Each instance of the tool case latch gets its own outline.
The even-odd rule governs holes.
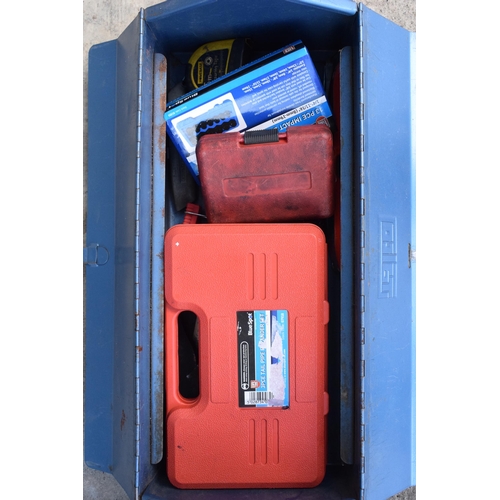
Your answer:
[[[83,248],[83,260],[84,264],[94,267],[105,265],[109,259],[109,252],[106,247],[98,244],[91,244],[88,246]]]

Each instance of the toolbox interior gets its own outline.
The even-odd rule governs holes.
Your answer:
[[[344,113],[353,113],[355,92],[354,59],[357,36],[357,15],[349,15],[313,6],[308,8],[290,2],[288,11],[276,16],[271,9],[264,10],[249,2],[243,15],[236,7],[229,7],[222,12],[216,12],[217,3],[201,2],[197,9],[170,10],[167,18],[163,19],[162,4],[146,9],[146,21],[154,53],[165,56],[165,79],[168,91],[183,79],[188,58],[202,43],[238,37],[250,38],[252,45],[251,58],[255,59],[300,39],[308,49],[320,76],[332,111],[339,105],[332,99],[332,78],[335,67],[340,64],[341,96],[340,109],[335,110],[331,119],[332,131],[339,126],[342,149],[336,172],[343,180],[340,209],[342,217],[340,227],[335,227],[334,218],[312,221],[324,230],[329,246],[329,260],[328,273],[330,313],[328,344],[328,373],[330,404],[328,419],[328,463],[326,476],[322,484],[311,491],[312,497],[346,498],[359,496],[359,460],[355,444],[359,438],[356,434],[356,396],[354,327],[353,297],[355,252],[352,238],[355,215],[353,200],[355,187],[353,134],[354,118]],[[166,478],[166,456],[153,466],[152,480],[142,498],[192,498],[195,492],[175,489]],[[183,221],[184,213],[175,209],[167,173],[165,204],[165,229]],[[334,231],[341,231],[342,253],[342,264],[339,269],[334,256]],[[245,490],[245,498],[280,497],[274,490]],[[202,490],[196,494],[204,498],[232,497],[235,492]],[[168,142],[163,157],[168,172],[170,154]],[[153,106],[161,106],[168,100],[163,96]],[[335,123],[335,114],[340,114],[340,123]],[[144,62],[155,67],[151,53],[151,60]]]

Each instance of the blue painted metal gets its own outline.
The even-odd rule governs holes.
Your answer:
[[[351,0],[287,0],[290,2],[325,9],[343,13],[347,15],[354,15],[357,10],[357,6],[355,2]]]
[[[353,277],[354,261],[353,247],[354,243],[353,224],[353,152],[352,148],[353,140],[353,80],[352,47],[345,47],[340,54],[340,96],[341,108],[340,112],[341,120],[340,124],[341,136],[341,165],[340,169],[341,189],[341,261],[340,272],[341,276],[340,287],[341,292],[340,301],[341,320],[340,327],[340,358],[341,362],[340,371],[340,456],[344,463],[352,464],[354,459],[353,453],[354,437],[354,362],[354,316],[353,305],[354,283]]]
[[[114,146],[116,97],[116,40],[92,47],[89,53],[89,72],[94,78],[89,78],[88,95],[88,194],[86,262],[96,262],[97,250],[91,258],[89,249],[102,245],[109,251],[110,259],[104,266],[86,266],[86,326],[85,343],[86,347],[85,378],[85,460],[90,467],[107,472],[113,471],[113,399],[114,333],[115,327],[114,320],[115,244],[115,150]]]
[[[362,72],[360,76],[364,123],[360,137],[362,168],[360,195],[361,235],[361,266],[364,271],[360,289],[360,310],[364,341],[361,345],[361,359],[360,368],[362,400],[361,423],[364,428],[361,456],[362,496],[366,500],[387,498],[411,485],[412,477],[412,390],[414,386],[412,370],[414,331],[412,324],[412,272],[408,260],[408,247],[412,242],[412,126],[410,58],[411,40],[410,33],[363,6],[360,13],[361,27],[360,61]]]
[[[161,260],[157,257],[153,258],[153,251],[158,251],[158,239],[164,237],[159,226],[153,235],[153,221],[161,226],[158,217],[153,218],[153,207],[161,213],[165,198],[161,198],[162,191],[157,184],[153,190],[153,156],[158,156],[158,152],[154,155],[153,139],[154,101],[154,50],[155,40],[145,21],[143,9],[139,15],[137,86],[137,120],[136,143],[137,147],[136,168],[136,205],[135,258],[136,294],[135,298],[136,316],[135,330],[136,386],[136,418],[135,422],[136,436],[136,472],[135,487],[138,494],[144,490],[156,473],[151,464],[152,445],[151,432],[152,421],[151,404],[151,346],[153,330],[153,319],[157,327],[159,319],[157,310],[153,312],[153,295],[152,284],[158,285],[162,271]],[[159,305],[157,296],[154,304]],[[157,172],[160,167],[155,164]],[[161,175],[157,180],[161,183]]]
[[[89,210],[87,238],[88,250],[95,243],[107,247],[110,261],[103,265],[87,268],[86,383],[86,460],[89,466],[112,473],[131,499],[148,484],[156,471],[150,464],[150,384],[151,370],[150,359],[152,222],[152,100],[153,79],[150,64],[144,69],[144,59],[153,57],[153,37],[148,34],[143,10],[116,41],[94,47],[89,54]],[[154,207],[160,212],[164,198],[160,195]],[[158,235],[162,231],[157,229],[155,243],[158,248]]]
[[[106,264],[109,260],[109,252],[106,247],[97,243],[92,243],[83,249],[83,263],[90,266],[94,267],[98,267]]]
[[[274,0],[271,8],[268,0],[254,0],[248,2],[229,0],[220,0],[216,3],[212,0],[171,0],[146,8],[146,20],[157,37],[159,51],[167,53],[181,48],[185,51],[192,52],[208,40],[217,40],[251,35],[255,47],[267,50],[271,47],[277,49],[290,42],[290,27],[293,26],[293,32],[301,34],[302,40],[310,50],[325,47],[325,42],[332,48],[337,44],[343,31],[347,17],[352,17],[356,12],[356,3],[350,0],[309,1],[305,0]],[[330,36],[326,39],[321,35],[328,31]]]
[[[412,373],[412,413],[411,435],[412,441],[412,462],[411,485],[416,485],[416,260],[415,256],[416,248],[416,146],[415,142],[416,136],[415,110],[416,96],[416,33],[410,33],[410,60],[411,82],[411,217],[412,225],[410,255],[409,257],[412,275],[412,362],[411,375]]]
[[[363,20],[361,12],[357,18],[357,29],[354,44],[354,79],[353,86],[355,90],[354,109],[354,136],[352,145],[354,154],[353,183],[353,190],[354,194],[353,209],[354,221],[353,225],[354,237],[353,251],[355,260],[354,265],[354,291],[353,295],[354,323],[354,409],[354,462],[356,466],[356,474],[359,480],[359,498],[363,500],[365,489],[365,386],[364,369],[365,349],[364,296],[365,264],[362,256],[365,240],[365,219],[362,215],[365,206],[364,179],[364,144],[365,122],[364,118],[365,98],[363,84]]]
[[[326,479],[320,485],[313,489],[251,489],[231,490],[227,489],[221,490],[183,490],[172,487],[165,478],[159,478],[152,483],[143,495],[141,500],[233,500],[291,500],[295,499],[312,500],[318,499],[341,500],[353,500],[353,490],[352,485],[343,473],[345,468],[339,466],[335,467],[327,465]]]
[[[139,107],[138,87],[139,65],[139,37],[141,20],[138,16],[118,38],[117,67],[117,107],[115,116],[117,125],[115,148],[117,156],[116,189],[119,194],[116,199],[117,213],[115,236],[119,242],[116,255],[117,267],[115,286],[115,319],[116,323],[115,342],[114,400],[120,421],[115,423],[114,442],[114,475],[129,497],[135,496],[136,489],[137,447],[136,409],[137,405],[136,325],[140,319],[137,314],[137,302],[140,291],[137,274],[138,226],[136,222],[138,211],[138,172],[137,174]]]

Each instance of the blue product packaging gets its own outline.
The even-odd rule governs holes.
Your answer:
[[[240,68],[168,103],[164,115],[169,135],[195,179],[199,184],[199,174],[196,156],[196,145],[199,138],[206,134],[277,128],[279,132],[285,132],[288,127],[293,126],[319,123],[328,124],[328,118],[332,115],[319,77],[308,52],[302,41],[297,41],[285,47]]]

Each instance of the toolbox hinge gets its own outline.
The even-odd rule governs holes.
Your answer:
[[[141,8],[139,14],[139,49],[138,54],[139,58],[138,71],[138,92],[137,135],[136,179],[136,192],[135,233],[134,251],[135,257],[134,268],[135,286],[134,302],[135,322],[135,477],[134,482],[135,496],[135,500],[139,500],[140,496],[139,487],[140,459],[140,428],[141,424],[140,419],[140,352],[139,348],[140,344],[140,288],[139,284],[140,280],[140,212],[140,201],[141,187],[140,183],[141,167],[141,135],[142,113],[142,96],[144,45],[145,25],[144,9]]]
[[[360,363],[359,367],[360,393],[360,445],[360,500],[364,500],[365,484],[365,377],[365,271],[365,238],[366,232],[365,212],[366,208],[365,195],[365,186],[364,182],[365,178],[364,170],[365,166],[364,160],[365,146],[364,123],[365,96],[364,87],[364,47],[363,24],[363,5],[359,3],[359,34],[360,38],[359,47],[359,123],[359,196],[360,196],[359,203],[359,253],[360,257],[359,266],[360,285],[359,292],[359,305],[360,329],[359,333],[360,341]]]

